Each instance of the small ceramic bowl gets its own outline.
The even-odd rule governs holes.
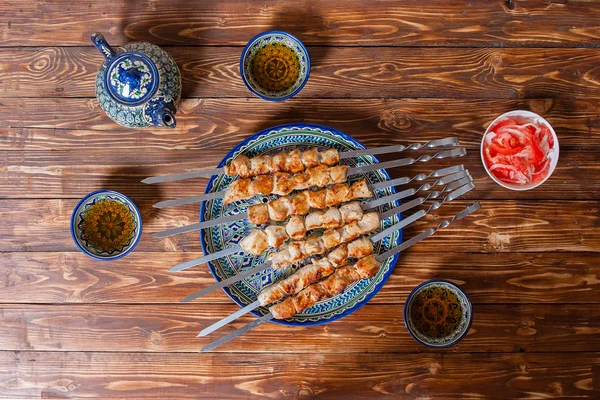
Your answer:
[[[488,127],[483,136],[480,148],[480,154],[483,165],[487,173],[491,179],[501,186],[510,190],[520,191],[529,190],[539,186],[545,182],[553,173],[557,165],[559,157],[559,145],[558,138],[553,128],[544,118],[537,114],[526,110],[515,110],[503,114],[496,118]],[[549,130],[554,140],[554,148],[549,152],[550,164],[547,176],[543,179],[541,181],[527,184],[513,184],[501,181],[490,171],[486,164],[484,157],[484,146],[486,137],[492,127],[502,120],[515,117],[524,120],[536,121],[538,123],[546,126]]]
[[[310,73],[310,60],[309,55],[304,45],[295,37],[288,33],[280,31],[268,31],[260,34],[251,39],[245,47],[242,53],[240,61],[240,70],[242,79],[244,83],[251,92],[262,99],[272,101],[281,101],[290,98],[299,93],[308,80]],[[283,91],[272,91],[259,85],[252,73],[253,62],[257,53],[268,45],[281,43],[293,51],[297,57],[299,62],[299,73],[293,84]],[[285,77],[290,69],[289,61],[284,58],[278,57],[269,58],[267,54],[264,62],[267,77],[275,82]]]
[[[136,206],[129,198],[122,194],[114,191],[104,190],[91,193],[86,196],[78,203],[73,212],[70,223],[70,229],[73,240],[79,249],[85,254],[95,259],[99,260],[108,261],[122,258],[134,249],[140,238],[142,230],[142,221],[141,216]],[[82,226],[85,214],[95,204],[102,200],[112,200],[117,201],[125,205],[133,215],[134,219],[134,230],[131,239],[122,247],[114,251],[108,252],[94,248],[87,240],[83,232]]]
[[[459,287],[449,281],[441,280],[430,280],[419,285],[408,296],[404,309],[404,322],[409,333],[416,341],[426,346],[434,348],[444,348],[452,346],[459,342],[469,331],[472,321],[472,305],[466,293]],[[442,327],[446,318],[454,318],[457,322],[455,329],[449,329],[448,333],[440,337],[424,334],[425,329],[434,329]],[[453,312],[446,307],[443,300],[448,295],[455,295],[462,308]],[[413,315],[422,315],[422,320],[413,319]],[[426,301],[422,299],[420,295],[426,296]]]

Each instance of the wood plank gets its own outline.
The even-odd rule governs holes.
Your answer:
[[[210,342],[256,319],[254,316],[245,316],[207,337],[195,338],[201,329],[240,308],[235,305],[219,305],[197,304],[175,305],[70,305],[0,306],[0,350],[60,351],[161,352],[196,352]],[[600,351],[600,309],[590,306],[549,304],[545,305],[474,305],[474,321],[468,335],[448,352],[547,352],[549,348],[557,352]],[[369,304],[342,320],[315,327],[289,327],[273,323],[265,324],[215,350],[219,352],[262,353],[266,352],[314,354],[343,353],[392,353],[426,351],[440,352],[418,344],[408,333],[404,325],[403,304],[387,305]]]
[[[0,35],[0,44],[4,46],[74,45],[89,44],[90,27],[105,33],[109,42],[119,44],[132,40],[150,41],[157,44],[218,45],[243,45],[256,34],[271,29],[285,30],[297,35],[306,43],[324,46],[471,46],[494,47],[551,46],[598,47],[600,36],[598,32],[600,9],[596,3],[583,0],[563,2],[545,0],[484,2],[476,1],[429,4],[417,0],[405,1],[400,8],[393,2],[365,0],[343,3],[327,0],[319,1],[303,0],[289,4],[234,1],[191,3],[180,0],[165,2],[133,3],[125,1],[112,2],[110,7],[97,3],[73,3],[67,0],[39,3],[17,0],[4,0],[4,21]]]
[[[255,354],[173,354],[1,352],[0,357],[0,394],[13,398],[72,398],[99,397],[104,399],[129,398],[227,399],[274,398],[282,397],[335,399],[345,397],[349,392],[359,399],[399,396],[406,398],[530,398],[597,398],[598,390],[594,383],[598,379],[600,359],[599,353],[507,354],[390,354],[323,355],[311,353],[300,356],[292,354],[265,355]]]
[[[180,150],[175,152],[155,149],[149,149],[142,152],[116,148],[110,151],[0,151],[0,198],[80,198],[95,190],[108,188],[122,192],[136,201],[158,202],[167,198],[178,198],[204,193],[208,180],[204,178],[153,185],[141,184],[141,180],[148,176],[176,173],[215,167],[229,150]],[[474,199],[600,199],[600,152],[588,150],[562,150],[557,168],[547,183],[532,191],[509,191],[496,184],[485,172],[478,150],[471,150],[466,156],[459,159],[441,160],[388,170],[393,178],[432,172],[436,169],[451,165],[464,164],[475,180],[476,188],[464,198]],[[417,153],[407,152],[401,155],[393,154],[380,157],[382,161],[412,156]],[[407,187],[419,187],[417,183]]]
[[[95,99],[56,99],[0,99],[0,149],[12,150],[19,149],[140,149],[144,148],[209,150],[230,148],[253,133],[278,125],[299,122],[322,124],[346,132],[372,147],[396,143],[415,142],[454,135],[459,137],[462,144],[474,149],[479,149],[481,138],[487,126],[500,114],[517,109],[526,109],[540,114],[550,122],[559,136],[561,148],[600,148],[600,99],[567,99],[494,100],[476,99],[471,100],[423,99],[349,99],[342,102],[330,99],[293,99],[278,103],[266,103],[259,99],[184,99],[180,104],[176,129],[154,128],[135,130],[121,128],[103,113]]]
[[[171,265],[201,256],[201,252],[172,253],[152,253],[136,251],[125,258],[108,263],[94,260],[75,252],[53,253],[0,253],[0,303],[12,304],[35,303],[137,303],[177,303],[189,293],[212,284],[214,280],[207,267],[203,266],[175,274],[167,272]],[[600,269],[596,254],[562,253],[506,253],[486,254],[468,253],[457,255],[445,253],[424,252],[415,249],[403,253],[393,273],[383,289],[369,304],[403,304],[411,290],[422,282],[432,279],[447,279],[461,285],[468,293],[473,304],[520,303],[597,303],[600,286]],[[231,300],[220,290],[202,298],[202,303],[232,304]]]
[[[297,97],[302,98],[374,98],[431,97],[508,99],[521,98],[550,98],[566,96],[600,97],[600,77],[597,66],[600,62],[600,49],[554,49],[536,48],[532,49],[390,48],[339,48],[309,47],[308,51],[315,61],[312,65],[309,82]],[[95,97],[95,74],[103,60],[102,55],[93,47],[10,48],[0,49],[0,97]],[[182,72],[184,97],[253,97],[243,84],[239,74],[240,48],[224,47],[215,52],[212,48],[173,47],[166,50],[174,57]]]
[[[549,201],[481,200],[482,209],[474,213],[470,217],[439,232],[425,242],[413,247],[415,251],[468,253],[473,252],[550,252],[555,251],[578,252],[600,252],[600,232],[598,228],[600,216],[598,201]],[[10,252],[20,251],[35,252],[72,251],[76,249],[69,232],[69,219],[77,200],[33,200],[0,200],[0,250]],[[163,239],[154,239],[153,234],[162,230],[196,222],[197,208],[191,206],[159,210],[153,209],[151,203],[138,203],[144,222],[144,232],[136,250],[155,252],[200,251],[197,232]],[[427,228],[434,226],[462,210],[471,201],[459,199],[428,215],[423,220],[409,226],[405,231],[407,238]]]

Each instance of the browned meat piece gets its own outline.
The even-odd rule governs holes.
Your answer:
[[[311,168],[306,171],[310,178],[309,182],[309,186],[324,187],[331,183],[331,179],[329,169],[326,165],[322,164],[321,165]]]
[[[294,295],[310,285],[319,281],[325,276],[327,276],[334,272],[333,266],[325,259],[324,260],[314,261],[313,264],[308,265],[300,269],[295,273],[279,283],[282,291],[289,295]]]
[[[274,194],[283,196],[288,194],[295,190],[292,176],[290,174],[283,172],[278,172],[273,174],[273,182],[272,193]]]
[[[271,220],[278,221],[284,221],[289,216],[290,204],[290,200],[286,197],[282,197],[272,201],[267,204],[269,216]]]
[[[365,213],[362,218],[358,221],[358,225],[362,234],[374,231],[379,227],[380,223],[379,214],[375,212],[371,212],[369,213]]]
[[[304,171],[304,165],[302,162],[301,152],[297,148],[287,153],[286,162],[286,166],[285,171],[294,174]]]
[[[285,152],[281,152],[274,155],[270,158],[269,167],[270,174],[271,173],[280,172],[285,171],[286,160],[287,156]]]
[[[348,257],[359,258],[364,257],[373,253],[374,249],[372,241],[370,239],[363,237],[353,241],[348,244]]]
[[[310,230],[319,228],[321,223],[321,218],[324,214],[324,212],[320,210],[319,210],[312,212],[306,216],[305,221],[305,226],[307,230]]]
[[[345,266],[337,269],[335,273],[319,283],[325,293],[326,292],[329,297],[342,292],[352,283],[356,281],[360,280],[360,275],[357,274],[353,266]]]
[[[267,174],[269,173],[269,165],[270,157],[266,155],[260,155],[262,156],[257,156],[250,159],[250,166],[251,172],[250,172],[252,176],[257,176]]]
[[[293,182],[292,183],[294,190],[302,190],[306,189],[310,187],[310,175],[306,172],[302,173],[296,174],[292,177]]]
[[[369,188],[365,180],[361,179],[350,186],[350,190],[351,196],[353,199],[364,198],[369,198],[373,196],[373,194]]]
[[[342,217],[340,211],[336,208],[332,207],[325,210],[324,214],[320,218],[320,228],[334,228],[342,226],[343,222]]]
[[[291,257],[290,255],[289,248],[285,247],[278,252],[271,252],[267,258],[271,261],[274,268],[281,268],[288,265],[293,264],[289,262]]]
[[[326,195],[326,200],[325,202],[327,207],[329,207],[340,204],[349,200],[350,200],[350,192],[348,186],[344,184],[336,184],[327,190]]]
[[[379,270],[381,265],[376,259],[376,255],[370,255],[363,258],[358,261],[354,266],[357,272],[360,276],[362,280],[363,279],[371,278],[375,276]]]
[[[253,230],[248,236],[241,240],[239,244],[246,252],[254,255],[258,255],[268,248],[267,235],[264,231],[258,230]]]
[[[271,193],[273,189],[273,177],[270,175],[260,175],[262,176],[257,176],[252,179],[249,185],[249,189],[250,197],[258,194],[262,194],[266,195]]]
[[[310,168],[319,165],[319,153],[318,149],[313,147],[302,152],[302,161],[305,168]]]
[[[339,208],[340,213],[344,222],[344,223],[348,223],[360,220],[362,217],[363,213],[360,202],[354,201],[341,205]]]
[[[309,200],[309,196],[308,192],[304,191],[292,196],[291,198],[290,215],[305,215],[309,212],[310,208]]]
[[[228,204],[239,200],[240,199],[244,199],[252,197],[252,195],[249,190],[250,180],[248,179],[241,179],[235,181],[230,184],[223,198],[223,203]]]
[[[231,161],[229,165],[225,166],[225,173],[230,176],[239,175],[242,179],[251,177],[250,160],[247,156],[241,154]]]
[[[255,204],[257,205],[252,205],[248,207],[248,219],[252,224],[259,225],[269,222],[269,215],[268,208],[267,204]]]
[[[324,245],[323,241],[320,236],[311,235],[306,239],[304,247],[304,258],[311,255],[320,254],[324,253],[326,249]]]
[[[297,314],[309,308],[322,299],[326,297],[326,295],[319,285],[311,285],[293,297],[293,304]]]
[[[326,193],[329,189],[320,189],[322,190],[314,191],[308,191],[309,203],[310,207],[312,208],[321,209],[326,207]]]
[[[337,268],[345,264],[346,260],[348,256],[348,244],[342,244],[335,248],[326,256],[330,263],[332,263],[335,268]]]
[[[278,248],[282,246],[289,238],[287,234],[285,226],[269,225],[271,226],[266,227],[264,231],[267,236],[267,242],[270,247],[274,248]]]
[[[289,259],[287,260],[288,264],[286,265],[291,265],[306,258],[304,247],[304,242],[292,242],[287,245],[287,249],[289,254]]]
[[[306,234],[306,230],[304,222],[302,216],[292,216],[286,225],[286,231],[289,237],[295,240],[300,240],[304,238]]]
[[[347,180],[347,173],[349,168],[348,166],[340,165],[336,165],[338,166],[334,166],[330,167],[329,171],[330,179],[330,183],[345,183]]]
[[[343,226],[337,229],[340,235],[341,242],[348,242],[358,237],[363,233],[359,226],[357,221],[348,224]]]
[[[339,231],[340,228],[336,229],[329,229],[325,231],[321,237],[326,248],[332,248],[340,244],[341,242],[341,235]]]
[[[278,284],[274,284],[262,290],[258,296],[257,296],[259,301],[262,306],[265,306],[272,303],[277,301],[285,297],[286,293],[282,291]]]
[[[270,307],[269,306],[269,311],[273,314],[274,318],[279,319],[284,319],[292,317],[296,314],[296,310],[293,303],[293,297],[289,297],[283,301]]]
[[[319,155],[319,159],[320,163],[330,166],[333,166],[339,163],[340,159],[339,152],[335,149],[329,149],[322,151]]]

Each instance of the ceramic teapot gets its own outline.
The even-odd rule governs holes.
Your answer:
[[[131,128],[143,128],[153,126],[165,126],[171,128],[176,127],[176,121],[174,115],[181,96],[181,75],[176,63],[166,52],[157,46],[142,42],[129,43],[121,47],[112,48],[100,33],[94,33],[91,37],[92,42],[100,51],[104,55],[105,59],[97,74],[96,81],[96,94],[101,107],[108,116],[120,125]]]

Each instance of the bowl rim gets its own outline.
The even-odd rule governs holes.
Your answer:
[[[256,96],[264,100],[276,102],[283,101],[292,97],[301,91],[309,79],[311,66],[309,53],[304,44],[296,37],[288,32],[277,30],[270,30],[258,34],[248,41],[243,50],[240,57],[239,66],[240,74],[243,82],[248,89]],[[297,42],[306,54],[307,66],[307,71],[306,76],[303,81],[295,91],[283,97],[268,97],[258,93],[255,89],[250,86],[245,77],[243,64],[249,49],[253,43],[261,37],[276,34],[286,36]]]
[[[504,113],[495,118],[487,127],[483,135],[480,146],[480,155],[483,166],[486,172],[491,179],[499,185],[507,189],[515,191],[525,191],[533,189],[541,185],[547,181],[553,173],[558,163],[560,152],[560,148],[557,135],[552,126],[547,120],[538,114],[528,110],[513,110]],[[555,142],[554,148],[556,151],[556,161],[552,160],[551,162],[549,171],[546,177],[541,181],[529,186],[516,186],[502,182],[488,169],[484,159],[484,147],[485,139],[491,128],[497,121],[504,117],[513,116],[522,116],[532,118],[537,118],[549,128]]]
[[[131,252],[137,245],[141,237],[142,229],[142,220],[140,212],[134,202],[128,197],[122,193],[111,190],[98,190],[88,194],[81,199],[74,208],[70,220],[70,232],[73,240],[80,251],[91,258],[102,261],[110,261],[122,258]],[[103,193],[112,193],[123,197],[132,207],[135,212],[139,227],[137,236],[131,246],[125,251],[114,256],[108,257],[100,257],[92,254],[79,243],[75,234],[75,225],[76,213],[79,207],[86,201],[92,197]]]
[[[469,332],[472,324],[473,316],[473,307],[469,296],[460,286],[448,280],[442,279],[432,279],[421,283],[413,289],[407,297],[403,310],[404,324],[408,332],[418,343],[430,348],[434,348],[438,349],[451,347],[459,343]],[[422,287],[434,283],[444,283],[454,287],[455,288],[464,295],[467,301],[470,312],[469,320],[465,330],[453,341],[444,345],[433,345],[422,341],[413,333],[408,324],[407,321],[408,306],[412,298]]]

